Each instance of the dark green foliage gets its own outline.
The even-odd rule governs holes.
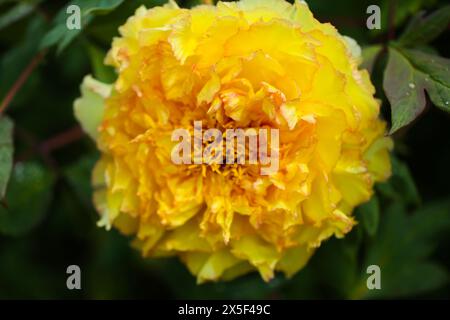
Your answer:
[[[138,298],[189,298],[193,299],[228,298],[310,299],[321,298],[385,299],[392,298],[450,298],[449,272],[450,260],[450,150],[448,140],[450,134],[449,115],[450,77],[449,68],[450,36],[448,30],[450,8],[445,0],[359,1],[343,0],[331,5],[329,0],[308,0],[309,6],[319,20],[332,22],[341,33],[355,38],[363,47],[363,67],[370,71],[383,112],[390,121],[396,148],[392,160],[393,174],[390,180],[377,186],[374,197],[355,211],[358,224],[344,239],[331,239],[322,244],[306,267],[290,279],[278,274],[270,283],[264,283],[255,272],[230,282],[197,285],[195,279],[177,259],[144,259],[130,247],[128,238],[114,230],[108,231],[96,227],[98,217],[92,205],[91,171],[98,156],[95,145],[77,129],[72,107],[83,77],[90,73],[104,82],[114,82],[115,72],[101,63],[118,29],[141,3],[150,6],[162,4],[164,0],[90,0],[69,2],[82,4],[82,30],[66,30],[65,25],[67,2],[44,0],[0,0],[0,104],[4,100],[24,71],[36,62],[20,89],[0,115],[0,298],[83,298],[87,299]],[[69,291],[66,287],[66,267],[72,264],[80,265],[82,272],[82,291]],[[372,4],[380,4],[382,12],[382,30],[368,30],[365,26],[366,8]],[[374,264],[381,266],[381,290],[367,290],[367,267]],[[177,1],[181,6],[188,7],[199,1]],[[389,19],[392,2],[396,2],[394,13]]]
[[[13,123],[9,118],[5,117],[1,117],[0,120],[0,199],[3,199],[12,169],[13,153],[13,144],[12,139]]]
[[[52,195],[53,178],[50,172],[41,166],[31,162],[19,163],[15,165],[12,175],[11,183],[6,194],[6,202],[5,207],[0,208],[0,233],[13,236],[19,236],[25,234],[41,222],[47,212]]]
[[[425,91],[426,91],[434,105],[449,113],[450,111],[450,60],[441,57],[429,50],[424,50],[422,46],[427,44],[438,37],[447,27],[450,21],[450,6],[447,5],[423,19],[423,12],[416,15],[409,24],[397,43],[391,43],[389,50],[389,59],[385,70],[384,83],[384,89],[391,105],[392,121],[391,133],[409,124],[422,113],[426,105]],[[429,51],[423,53],[419,50]],[[414,51],[407,48],[415,48]]]

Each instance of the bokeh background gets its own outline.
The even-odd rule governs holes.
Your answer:
[[[142,4],[150,7],[165,2],[160,0],[77,1],[83,3],[118,2],[115,10],[100,10],[92,15],[77,35],[48,35],[65,17],[66,1],[46,0],[0,0],[0,102],[4,99],[24,70],[30,70],[23,84],[4,112],[15,121],[14,138],[14,168],[5,199],[0,203],[0,299],[54,299],[209,298],[284,299],[346,298],[450,298],[449,272],[450,260],[450,116],[436,108],[430,108],[412,125],[396,133],[393,163],[394,175],[387,183],[376,186],[376,197],[369,203],[357,209],[359,225],[344,239],[326,241],[303,270],[288,280],[281,274],[269,283],[264,283],[256,273],[228,282],[196,285],[195,279],[177,259],[143,259],[129,244],[129,240],[114,230],[108,231],[96,227],[97,216],[91,201],[90,172],[98,156],[95,146],[80,130],[73,115],[72,102],[80,95],[79,86],[84,76],[90,74],[105,82],[114,81],[114,71],[102,65],[102,61],[119,26]],[[395,1],[349,0],[308,0],[309,7],[320,21],[333,23],[341,33],[355,38],[362,46],[385,42],[402,31],[410,17],[422,10],[429,12],[446,4],[447,0],[399,0]],[[383,101],[383,114],[389,121],[389,107],[381,89],[382,72],[387,59],[384,54],[377,63],[371,76],[377,88],[377,97]],[[449,58],[450,33],[448,29],[424,49]],[[67,290],[66,285],[66,268],[73,264],[79,265],[82,273],[82,290]],[[377,263],[381,268],[382,289],[369,291],[366,287],[366,267]],[[382,30],[366,29],[366,8],[373,3],[381,6]],[[190,7],[198,1],[177,1],[181,6]],[[41,43],[46,36],[47,46]]]

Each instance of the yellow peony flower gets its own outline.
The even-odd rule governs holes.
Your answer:
[[[102,154],[93,172],[94,200],[101,217],[99,225],[108,228],[114,226],[126,234],[135,236],[134,244],[145,257],[178,256],[199,281],[226,280],[256,269],[267,282],[277,269],[290,276],[302,268],[322,241],[332,236],[342,237],[355,226],[352,210],[372,196],[374,183],[388,178],[390,174],[389,152],[393,143],[385,134],[385,123],[379,119],[379,102],[373,97],[374,90],[366,70],[359,70],[360,49],[353,40],[340,35],[332,25],[317,22],[304,1],[298,1],[292,5],[282,0],[243,0],[181,9],[173,2],[150,9],[141,6],[119,30],[121,36],[114,40],[106,62],[116,68],[119,77],[112,88],[87,77],[82,87],[83,97],[75,102],[75,111],[86,131],[95,139]],[[260,175],[259,165],[239,164],[176,164],[171,161],[171,151],[176,143],[170,138],[174,128],[193,128],[194,121],[202,121],[204,128],[279,128],[279,170],[269,175]]]

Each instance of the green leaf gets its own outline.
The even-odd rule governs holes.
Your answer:
[[[111,86],[102,83],[96,80],[89,75],[83,79],[81,87],[82,96],[74,102],[74,108],[75,116],[82,126],[83,130],[95,141],[98,135],[97,129],[100,124],[103,117],[104,109],[104,101],[110,94],[111,90]]]
[[[377,184],[377,188],[380,192],[380,194],[391,200],[402,203],[406,206],[416,206],[420,204],[421,199],[413,178],[411,173],[406,163],[402,162],[397,157],[391,156],[392,170],[392,177],[388,181],[383,183]]]
[[[416,77],[415,70],[406,58],[399,52],[396,49],[390,48],[388,62],[384,76],[383,87],[391,106],[391,119],[392,123],[390,133],[393,133],[404,126],[408,125],[421,114],[425,107],[426,100],[421,88],[416,86]]]
[[[63,24],[58,24],[53,27],[50,31],[46,33],[42,40],[40,44],[40,49],[44,49],[52,46],[57,44],[57,53],[59,54],[78,36],[81,32],[81,28],[80,30],[76,29],[72,30],[67,29],[65,23]]]
[[[312,262],[317,276],[322,284],[331,288],[339,298],[345,298],[358,279],[358,258],[357,260],[358,247],[357,242],[350,238],[340,239],[333,238],[321,245],[320,249],[315,254],[316,256]]]
[[[378,199],[375,194],[370,200],[370,201],[362,205],[358,209],[359,214],[360,212],[362,223],[365,229],[370,236],[374,236],[377,231],[379,222],[380,208]]]
[[[13,142],[12,140],[13,122],[8,118],[0,115],[0,200],[3,199],[10,176],[12,168],[13,152]]]
[[[0,97],[3,98],[22,72],[38,52],[38,49],[40,38],[44,32],[45,26],[45,22],[41,16],[36,16],[28,23],[26,34],[21,44],[18,45],[7,52],[1,57],[0,64]]]
[[[40,1],[34,0],[36,1],[31,1],[21,2],[16,5],[6,12],[0,15],[0,30],[16,22],[32,13]]]
[[[87,50],[90,58],[93,71],[95,78],[103,82],[111,83],[115,80],[116,76],[113,68],[104,64],[104,60],[106,55],[106,53],[92,43],[87,43]]]
[[[57,54],[61,53],[76,37],[80,35],[83,29],[90,24],[93,19],[96,15],[108,13],[118,7],[124,0],[89,0],[83,1],[79,0],[75,0],[64,6],[54,19],[52,28],[44,37],[41,42],[40,48],[46,48],[57,45]],[[80,6],[81,16],[81,29],[69,30],[66,25],[66,21],[69,16],[66,11],[68,6],[75,5]]]
[[[43,218],[48,208],[52,194],[53,176],[41,166],[35,163],[20,163],[15,166],[6,195],[6,203],[5,207],[0,207],[0,233],[12,236],[19,236],[25,234],[37,225]]]
[[[428,204],[427,205],[416,210],[414,215],[412,215],[411,220],[412,229],[414,234],[414,237],[418,237],[427,241],[434,238],[444,234],[449,231],[450,225],[450,200],[445,200],[441,201],[435,201]]]
[[[416,50],[403,49],[401,52],[410,62],[415,69],[417,81],[417,85],[422,86],[428,93],[433,104],[446,112],[450,112],[450,59],[446,59],[438,56],[432,55]]]
[[[369,73],[372,73],[373,68],[376,62],[376,60],[383,46],[379,45],[374,45],[367,47],[363,48],[362,52],[363,62],[361,67],[367,69]]]
[[[91,14],[104,14],[117,8],[124,0],[88,0],[90,1],[85,1],[85,3],[83,3],[82,11],[84,16]]]
[[[382,286],[383,297],[402,297],[422,294],[439,288],[447,283],[449,278],[445,267],[436,263],[430,262],[412,262],[408,264],[405,264],[398,268],[395,276],[389,277],[389,281],[385,281],[384,289]],[[373,296],[378,296],[378,292],[373,292]]]
[[[450,225],[450,200],[443,200],[426,206],[409,215],[403,204],[396,202],[387,208],[381,220],[379,232],[369,246],[364,261],[361,279],[352,294],[352,298],[396,298],[417,295],[440,288],[448,283],[449,277],[446,268],[429,259],[437,247],[439,237],[448,232]],[[381,290],[368,290],[366,286],[367,274],[364,269],[370,265],[379,265],[381,272]]]
[[[402,162],[393,156],[391,160],[393,173],[392,182],[396,187],[400,194],[405,204],[410,205],[418,205],[420,202],[420,196],[413,178],[411,173],[406,163]]]
[[[86,155],[64,170],[64,175],[68,182],[70,186],[75,192],[75,193],[84,204],[88,206],[92,206],[92,194],[91,177],[92,171],[97,160],[98,156],[97,154],[93,155]]]
[[[394,15],[393,20],[393,26],[395,27],[399,26],[410,16],[414,14],[423,8],[433,6],[436,2],[436,0],[406,0],[393,2],[393,0],[383,0],[381,3],[381,22],[382,26],[381,30],[371,30],[375,34],[379,34],[387,31],[390,23],[390,16],[388,13],[392,10],[392,6],[396,6],[393,11]]]
[[[416,50],[410,50],[390,47],[389,52],[389,57],[384,76],[383,88],[391,105],[392,122],[391,133],[407,125],[417,118],[423,111],[426,105],[425,89],[427,91],[433,103],[440,108],[450,113],[450,75],[449,70],[450,64],[450,60],[436,56],[427,54]]]
[[[450,5],[447,5],[428,16],[424,18],[422,12],[415,16],[399,40],[399,44],[403,46],[416,46],[425,44],[430,42],[439,36],[447,27],[450,22]]]

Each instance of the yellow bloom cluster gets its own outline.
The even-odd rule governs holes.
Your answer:
[[[135,236],[133,244],[146,256],[178,256],[197,277],[198,282],[230,279],[255,269],[268,281],[277,269],[290,276],[302,268],[322,241],[334,235],[340,238],[356,224],[351,215],[354,208],[372,197],[374,182],[386,179],[390,174],[389,151],[393,143],[385,134],[385,123],[379,119],[379,102],[373,98],[374,90],[366,70],[358,70],[361,50],[352,39],[340,35],[332,25],[317,22],[304,1],[297,1],[292,5],[282,0],[244,0],[182,9],[173,2],[150,9],[140,7],[119,30],[121,36],[115,39],[106,60],[118,70],[118,78],[112,89],[87,78],[84,97],[75,104],[77,115],[95,138],[102,155],[94,170],[95,203],[101,215],[100,225],[117,228],[126,234]],[[279,171],[269,175],[260,175],[260,165],[233,164],[216,166],[203,164],[177,165],[171,161],[171,152],[175,143],[170,138],[175,128],[192,128],[194,121],[200,121],[208,128],[275,128],[279,130]],[[85,103],[88,95],[103,107],[99,124],[85,124],[89,116],[82,114],[94,104]]]

